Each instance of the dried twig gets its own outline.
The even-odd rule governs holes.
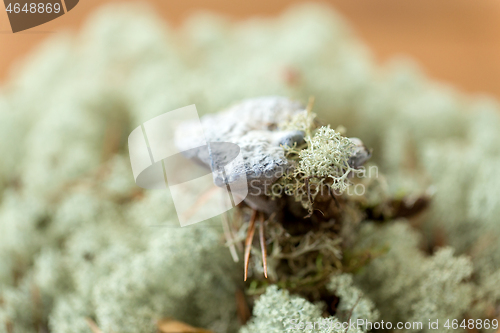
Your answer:
[[[158,333],[213,333],[213,331],[208,330],[191,326],[182,322],[171,319],[162,319],[157,322]]]
[[[310,189],[309,182],[309,178],[305,178],[305,184],[307,191],[308,199],[310,204],[312,205],[313,203],[312,195]]]
[[[338,201],[334,194],[333,193],[332,194],[333,190],[331,187],[328,192],[329,192],[330,196],[331,196],[335,203],[337,208],[340,209],[340,206]]]
[[[235,294],[236,298],[236,301],[237,315],[241,325],[244,325],[249,320],[251,316],[251,312],[248,305],[244,292],[240,289],[237,289]]]
[[[244,264],[245,268],[244,269],[244,281],[248,280],[247,279],[250,254],[253,238],[255,230],[255,223],[257,211],[253,210],[251,218],[249,223],[249,227],[247,232],[247,236],[245,242],[245,247]]]
[[[262,255],[264,274],[267,279],[267,252],[265,240],[264,235],[264,216],[265,215],[261,214],[259,229],[260,243]]]
[[[239,262],[239,258],[237,253],[232,234],[230,230],[228,218],[226,211],[221,216],[223,231],[224,235],[226,239],[226,243],[229,248],[232,257],[234,262]]]
[[[93,333],[102,333],[102,331],[92,319],[87,317],[85,320],[90,329]]]
[[[351,324],[350,323],[350,322],[353,312],[355,308],[358,304],[362,297],[362,294],[360,294],[357,300],[351,309],[349,313],[348,320],[347,318],[347,323]],[[349,327],[350,326],[346,327],[345,332],[347,332]]]
[[[197,199],[189,210],[184,214],[183,215],[183,219],[186,220],[192,217],[202,206],[204,204],[212,197],[219,188],[218,188],[214,186],[210,189],[204,193]]]

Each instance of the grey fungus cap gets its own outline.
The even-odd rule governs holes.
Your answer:
[[[206,153],[206,149],[191,149],[186,152],[185,156],[215,170],[219,166],[225,166],[225,175],[219,174],[213,177],[217,187],[236,182],[242,174],[246,176],[249,187],[249,194],[264,193],[265,188],[273,183],[292,167],[294,163],[286,158],[281,144],[291,145],[295,142],[304,142],[303,132],[297,131],[284,131],[279,129],[279,125],[290,120],[295,115],[305,110],[304,106],[298,102],[282,97],[273,97],[251,98],[234,105],[219,113],[206,115],[200,118],[206,140],[212,148],[210,153]],[[187,142],[185,134],[190,132],[192,124],[184,123],[177,128],[175,138],[175,144],[180,151],[185,151],[184,147],[193,147],[191,143]],[[228,147],[238,146],[243,163],[227,165],[237,152],[227,151]],[[222,143],[227,142],[235,144],[230,146],[224,145],[217,146],[211,143]]]

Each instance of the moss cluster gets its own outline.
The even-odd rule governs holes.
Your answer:
[[[348,177],[351,172],[356,172],[356,170],[350,167],[348,162],[353,152],[354,145],[351,140],[343,136],[328,126],[317,129],[319,130],[311,137],[305,137],[308,147],[300,151],[298,165],[295,172],[295,176],[310,180],[319,179],[327,182],[331,180],[330,184],[333,190],[337,190],[341,193],[348,187]]]
[[[348,164],[353,152],[354,145],[351,140],[340,133],[332,129],[327,125],[314,130],[308,125],[301,128],[310,134],[305,136],[306,145],[302,147],[290,146],[283,147],[288,158],[297,161],[294,168],[277,181],[277,185],[282,188],[284,194],[293,197],[312,213],[314,209],[313,202],[317,195],[326,193],[332,196],[340,196],[351,183],[349,178],[361,172]],[[271,187],[267,194],[273,197],[281,196],[280,192],[277,196]],[[301,120],[306,124],[310,123],[310,119],[314,119],[315,115]],[[293,129],[302,127],[294,125]]]

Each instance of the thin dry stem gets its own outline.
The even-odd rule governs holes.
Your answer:
[[[86,322],[90,329],[93,333],[102,333],[102,331],[97,325],[91,318],[85,318]]]
[[[244,281],[246,281],[247,280],[250,255],[252,243],[255,230],[255,223],[257,212],[258,211],[254,210],[253,209],[251,218],[249,223],[249,227],[247,232],[247,236],[245,242],[245,250],[244,263],[245,267],[244,272]]]
[[[261,215],[259,229],[260,243],[262,255],[264,273],[266,279],[267,277],[267,252],[265,240],[264,235],[264,217],[262,213]]]
[[[239,262],[239,258],[236,249],[232,233],[230,229],[227,213],[225,211],[221,216],[224,235],[226,239],[226,244],[229,248],[232,257],[234,262]]]

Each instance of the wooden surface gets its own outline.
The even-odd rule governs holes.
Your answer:
[[[396,55],[403,54],[411,56],[424,68],[427,74],[439,80],[449,82],[461,89],[470,92],[488,93],[500,97],[500,0],[329,0],[329,4],[337,9],[349,22],[359,36],[372,50],[378,61],[382,62]],[[3,4],[0,4],[0,82],[7,78],[13,63],[23,56],[42,40],[59,30],[78,29],[88,14],[101,4],[107,2],[117,2],[114,0],[82,0],[72,11],[53,21],[23,32],[12,34],[7,19]],[[179,24],[191,13],[198,10],[210,10],[229,15],[237,20],[256,15],[274,16],[297,1],[281,0],[226,1],[218,0],[148,0],[157,10],[160,15],[173,24]]]

